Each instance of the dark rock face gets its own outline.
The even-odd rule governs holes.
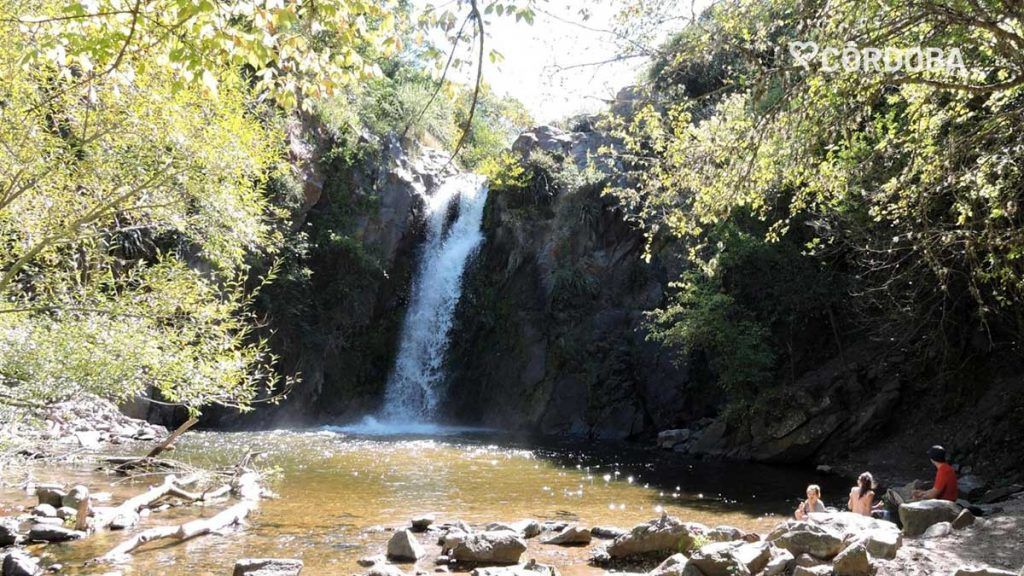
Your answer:
[[[455,420],[497,427],[607,438],[625,438],[646,436],[700,414],[706,400],[696,402],[684,393],[688,368],[674,364],[668,352],[645,338],[642,314],[662,303],[664,283],[669,276],[666,264],[656,256],[649,265],[642,258],[645,245],[642,234],[626,222],[615,200],[600,193],[604,183],[533,199],[493,190],[489,195],[484,217],[485,243],[466,279],[449,356],[449,414]],[[608,139],[597,131],[567,133],[551,127],[540,127],[522,134],[512,149],[525,157],[538,150],[583,172]],[[611,170],[600,177],[607,183]]]

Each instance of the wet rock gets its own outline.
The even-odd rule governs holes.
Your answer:
[[[4,556],[0,565],[0,572],[4,576],[36,576],[42,572],[38,564],[38,560],[25,552],[20,550],[13,550]]]
[[[785,549],[797,556],[806,553],[820,559],[831,559],[843,549],[843,541],[841,535],[832,529],[810,522],[790,520],[780,525],[768,535],[768,540],[778,547]]]
[[[303,561],[296,559],[276,559],[266,558],[260,559],[254,558],[237,560],[234,568],[233,576],[299,576],[303,567]]]
[[[371,567],[377,564],[386,562],[386,557],[380,553],[376,555],[362,557],[357,560],[357,564],[362,567]]]
[[[940,522],[952,522],[959,514],[961,509],[957,504],[948,501],[935,499],[902,504],[899,508],[899,515],[904,534],[912,537],[921,535],[931,526]]]
[[[478,564],[517,564],[522,554],[527,548],[526,543],[515,533],[507,531],[487,531],[469,535],[451,549],[451,556],[457,562],[462,562]]]
[[[14,545],[20,543],[23,537],[20,533],[20,524],[16,518],[0,518],[0,547],[5,546]]]
[[[964,509],[960,513],[952,522],[951,524],[954,529],[959,530],[965,529],[974,523],[975,517],[970,510]]]
[[[945,537],[952,533],[953,529],[951,522],[940,522],[928,527],[920,537],[924,539],[933,539]]]
[[[29,530],[28,539],[34,541],[57,542],[62,542],[76,540],[86,537],[86,533],[61,526],[41,524],[36,524]]]
[[[34,508],[32,512],[34,516],[45,518],[52,518],[57,517],[57,511],[55,507],[49,504],[39,504]]]
[[[620,528],[607,526],[596,526],[591,528],[591,533],[592,537],[600,539],[614,539],[626,533],[626,530]]]
[[[570,525],[560,532],[544,539],[542,542],[546,544],[569,546],[588,545],[591,541],[591,533],[589,529],[579,527],[575,525]]]
[[[676,553],[665,560],[657,567],[647,574],[650,576],[704,576],[702,572],[694,565],[693,565],[685,555],[681,553]]]
[[[50,483],[48,484],[37,484],[34,488],[39,504],[46,504],[56,508],[62,506],[62,497],[66,494],[61,484]]]
[[[871,560],[866,544],[862,542],[855,542],[837,555],[833,562],[833,567],[835,576],[870,576],[875,573],[875,568]]]
[[[661,518],[635,526],[631,531],[616,538],[607,548],[608,555],[612,558],[620,558],[658,552],[669,552],[688,551],[694,548],[696,538],[705,536],[708,531],[706,526],[695,523],[684,523],[673,517],[664,514]]]
[[[437,520],[433,514],[423,514],[412,519],[411,522],[412,530],[416,532],[421,532],[425,531]]]
[[[414,562],[425,555],[425,551],[410,530],[402,530],[396,532],[389,541],[387,545],[387,557],[392,560],[399,561],[407,561]]]
[[[666,430],[658,433],[657,444],[659,448],[666,449],[673,449],[676,445],[684,443],[690,439],[692,432],[688,429],[676,429],[672,430]]]
[[[763,571],[762,576],[777,576],[788,573],[795,565],[795,556],[787,550],[774,547],[770,547],[771,556]]]

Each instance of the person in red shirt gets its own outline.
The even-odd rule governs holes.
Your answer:
[[[935,445],[928,450],[928,455],[936,469],[935,480],[931,489],[927,490],[914,490],[912,496],[914,500],[933,499],[940,499],[955,502],[958,496],[958,487],[956,474],[951,465],[946,462],[947,456],[944,447]]]

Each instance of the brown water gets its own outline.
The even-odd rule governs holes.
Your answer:
[[[174,457],[200,465],[233,463],[249,448],[268,452],[265,462],[282,471],[272,485],[281,498],[264,502],[249,526],[225,535],[208,535],[183,544],[151,545],[135,553],[133,563],[118,567],[125,574],[193,575],[230,573],[235,560],[244,557],[297,557],[305,561],[304,575],[365,573],[355,562],[359,557],[383,552],[393,528],[405,526],[413,515],[431,512],[441,521],[461,519],[473,524],[524,519],[578,521],[586,525],[629,527],[667,512],[683,519],[713,525],[727,524],[750,530],[767,530],[791,511],[807,482],[823,483],[827,494],[842,495],[836,479],[819,477],[806,471],[755,465],[684,460],[673,454],[618,445],[544,444],[518,442],[488,434],[427,438],[398,437],[386,438],[360,437],[322,431],[306,432],[188,433]],[[82,562],[105,552],[128,535],[105,531],[80,542],[36,548],[50,561],[64,562],[68,574],[101,574],[111,568],[82,567]],[[116,502],[143,489],[145,483],[110,485],[117,478],[82,469],[73,474],[42,468],[33,471],[37,479],[87,483],[93,491],[108,490]],[[565,574],[597,572],[585,564],[590,550],[546,546],[533,539],[526,556],[559,566]],[[183,508],[149,516],[141,527],[180,522],[195,517],[197,508]],[[0,491],[1,507],[35,504],[25,494],[9,488]],[[419,537],[431,555],[416,566],[431,572],[438,547],[425,534]]]

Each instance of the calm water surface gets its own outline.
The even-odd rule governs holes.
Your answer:
[[[405,526],[413,515],[431,512],[441,521],[461,519],[472,524],[525,519],[578,521],[584,524],[629,527],[667,512],[682,519],[712,525],[728,524],[749,530],[767,530],[791,511],[807,482],[822,483],[827,496],[845,494],[845,481],[804,470],[745,464],[685,460],[673,454],[614,444],[587,445],[576,442],[517,441],[485,433],[427,437],[369,437],[322,430],[310,432],[189,433],[180,443],[174,457],[199,465],[233,464],[248,448],[268,452],[263,464],[281,470],[272,486],[281,498],[264,502],[248,527],[223,536],[205,536],[183,544],[152,545],[137,552],[132,563],[118,568],[125,574],[193,575],[230,573],[235,560],[244,557],[300,557],[305,563],[304,575],[365,573],[355,562],[361,556],[383,552],[393,528]],[[66,564],[68,574],[100,574],[111,568],[82,568],[81,563],[106,551],[128,535],[105,531],[84,541],[36,549]],[[558,566],[568,575],[600,572],[584,564],[590,550],[542,545],[534,538],[526,555]],[[145,481],[105,488],[117,478],[82,469],[70,478],[65,470],[61,481],[87,483],[93,491],[110,490],[116,502],[145,488]],[[143,527],[195,518],[197,508],[185,508],[152,515],[143,521]],[[34,499],[12,489],[2,489],[0,500],[6,506],[34,504]],[[431,554],[416,566],[431,572],[438,549],[432,538],[421,534],[420,539]],[[56,471],[42,468],[33,472],[40,481],[55,478]]]

